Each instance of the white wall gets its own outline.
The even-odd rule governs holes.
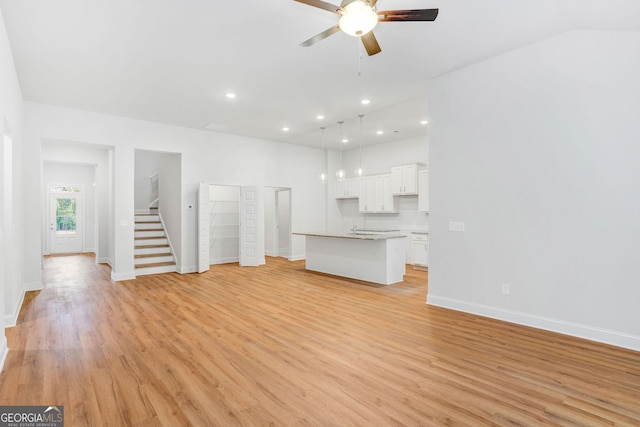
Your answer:
[[[159,165],[160,161],[159,157],[164,153],[144,150],[135,150],[134,177],[135,182],[134,187],[134,205],[136,211],[148,211],[149,205],[152,200],[152,186],[150,177],[159,171]]]
[[[182,255],[182,213],[185,208],[182,203],[182,177],[181,154],[165,153],[159,165],[160,178],[159,187],[159,210],[178,265],[181,265]]]
[[[428,164],[428,135],[421,135],[392,142],[362,147],[362,166],[365,171],[365,175],[372,175],[376,174],[389,173],[392,166],[414,163],[421,163]],[[360,151],[357,147],[353,149],[343,152],[343,162],[344,168],[347,174],[347,178],[356,176],[355,171],[360,164]]]
[[[83,237],[82,248],[83,252],[96,252],[97,244],[97,201],[95,183],[96,185],[96,169],[97,165],[82,165],[66,163],[48,162],[45,161],[43,167],[43,180],[45,188],[43,194],[42,216],[44,224],[42,237],[43,241],[43,253],[47,254],[50,253],[48,219],[50,219],[48,185],[53,184],[81,185],[83,189],[82,197],[83,201],[83,228],[82,226]]]
[[[182,225],[180,272],[196,271],[196,224],[195,209],[187,210],[186,205],[196,205],[197,184],[202,181],[221,184],[290,187],[292,192],[292,227],[294,231],[316,229],[324,222],[321,193],[322,189],[315,172],[321,156],[321,150],[317,149],[172,126],[34,103],[25,102],[25,152],[23,169],[39,172],[42,159],[40,144],[41,139],[73,141],[115,147],[113,154],[113,214],[115,226],[113,232],[113,279],[120,280],[134,277],[133,256],[134,187],[134,151],[138,149],[169,152],[180,152],[182,157]],[[25,233],[25,274],[29,274],[29,280],[41,281],[39,252],[41,238],[38,227],[38,233]],[[25,220],[26,224],[39,224],[40,201],[28,199],[26,203]],[[292,258],[301,258],[304,254],[304,237],[296,236],[293,241]],[[37,172],[24,183],[25,192],[39,188],[41,174]]]
[[[640,285],[640,199],[638,195],[640,143],[640,32],[577,31],[568,33],[448,74],[430,82],[430,248],[429,303],[475,313],[640,350]],[[448,232],[448,221],[465,221],[465,232]],[[501,284],[510,284],[510,295],[501,294]]]
[[[23,151],[23,104],[21,90],[19,84],[2,14],[0,10],[0,136],[3,146],[0,157],[3,170],[1,181],[0,201],[0,317],[6,325],[14,325],[25,290],[33,284],[25,284],[23,272],[23,233],[24,229],[23,214],[23,171],[20,167]],[[4,329],[0,339],[0,368],[4,362],[7,352],[7,345]],[[5,159],[4,141],[5,135],[10,136],[11,146],[9,158]],[[11,177],[4,177],[5,167],[10,165]]]

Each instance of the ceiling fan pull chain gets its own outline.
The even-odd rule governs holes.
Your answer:
[[[357,73],[358,77],[361,77],[362,71],[362,66],[361,68],[362,62],[362,53],[361,44],[358,39],[356,45],[357,46],[358,54],[358,71]]]

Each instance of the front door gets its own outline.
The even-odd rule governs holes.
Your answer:
[[[81,194],[65,193],[50,193],[49,214],[50,218],[49,225],[49,252],[53,254],[82,252],[83,248],[83,202]]]

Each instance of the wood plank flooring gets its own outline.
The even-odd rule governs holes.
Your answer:
[[[96,264],[90,255],[45,258],[43,291],[28,293],[16,327],[6,330],[10,351],[0,378],[0,405],[65,405],[66,426],[263,426],[333,426],[550,425],[573,426],[640,425],[640,353],[425,305],[428,273],[409,268],[404,282],[386,287],[305,271],[304,263],[269,258],[266,266],[241,268],[236,264],[219,265],[206,274],[171,274],[143,276],[134,281],[110,282],[110,268]]]

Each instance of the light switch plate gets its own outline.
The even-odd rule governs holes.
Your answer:
[[[120,224],[120,225],[124,227],[128,225],[128,221],[125,219],[121,219]]]
[[[463,222],[456,222],[452,221],[450,222],[449,223],[449,231],[460,232],[464,232],[465,230],[465,223]]]

